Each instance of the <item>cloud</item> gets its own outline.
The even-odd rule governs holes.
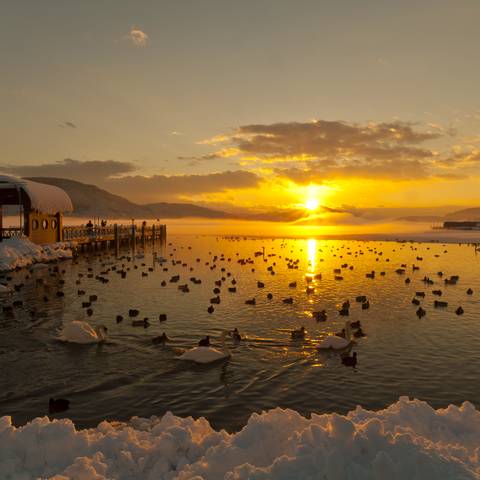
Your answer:
[[[336,178],[365,178],[383,180],[396,180],[400,181],[426,179],[435,176],[441,176],[444,178],[455,178],[451,175],[443,174],[433,175],[424,163],[418,160],[404,160],[400,161],[390,160],[372,160],[368,162],[362,161],[332,163],[321,161],[313,162],[306,168],[275,168],[274,171],[278,177],[285,178],[298,184],[305,185],[312,183],[321,184],[328,180]]]
[[[147,44],[149,37],[145,32],[140,29],[136,27],[132,27],[127,38],[131,41],[134,46],[139,47],[145,47]]]
[[[176,158],[179,160],[186,160],[190,161],[190,165],[197,165],[205,161],[220,159],[225,158],[230,158],[238,155],[239,151],[237,148],[224,148],[212,153],[194,156],[180,156]]]
[[[142,202],[177,201],[208,193],[216,193],[224,191],[257,187],[261,180],[256,174],[241,170],[197,175],[181,175],[125,176],[117,178],[112,178],[103,184],[108,190],[121,195],[126,195],[135,201]]]
[[[10,165],[0,165],[0,171],[24,177],[52,177],[65,178],[99,186],[110,192],[126,197],[133,201],[146,203],[162,201],[184,201],[188,198],[205,194],[223,192],[223,191],[257,187],[262,179],[257,174],[241,170],[193,175],[157,175],[147,176],[130,174],[136,171],[136,167],[133,163],[112,160],[104,161],[82,161],[71,159],[66,159],[61,161],[49,164],[16,166]]]
[[[77,125],[72,122],[68,121],[66,121],[59,125],[59,127],[64,128],[73,128],[73,129],[77,128]]]
[[[348,177],[388,178],[396,179],[424,178],[430,175],[435,160],[439,157],[439,153],[428,145],[432,142],[451,134],[437,125],[433,127],[398,121],[357,123],[341,121],[314,120],[307,122],[289,122],[269,124],[255,124],[239,126],[232,135],[219,135],[201,143],[209,145],[225,144],[241,158],[243,164],[267,164],[286,169],[283,174],[296,181],[305,182],[307,178],[314,178],[317,182],[323,176],[330,178],[337,176]],[[218,155],[223,149],[210,155]]]
[[[10,165],[0,165],[2,171],[24,177],[38,177],[55,177],[71,179],[95,184],[109,178],[135,171],[136,167],[131,163],[112,160],[102,161],[82,161],[71,159],[66,159],[54,163],[37,165],[22,165],[18,166]]]

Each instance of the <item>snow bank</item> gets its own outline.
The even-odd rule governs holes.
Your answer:
[[[47,262],[62,259],[72,258],[71,244],[62,242],[49,244],[39,245],[32,242],[27,237],[15,237],[3,240],[0,244],[0,271],[5,271],[12,270],[19,267],[25,267],[35,263]]]
[[[58,480],[73,479],[79,480],[130,479],[260,480],[313,479],[336,480],[463,480],[480,478],[480,413],[467,401],[460,407],[450,406],[446,409],[434,410],[427,403],[402,397],[398,402],[381,411],[373,412],[359,407],[345,416],[334,414],[314,415],[308,420],[292,410],[275,409],[261,414],[253,414],[244,428],[236,434],[213,430],[205,419],[180,418],[168,413],[161,418],[142,419],[135,417],[126,423],[104,421],[93,429],[77,430],[70,420],[50,420],[46,417],[36,419],[21,428],[12,427],[10,416],[0,418],[0,478],[22,480],[37,478]]]

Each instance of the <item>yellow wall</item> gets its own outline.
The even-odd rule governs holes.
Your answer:
[[[50,215],[34,212],[30,212],[26,217],[26,232],[31,241],[35,243],[49,243],[61,241],[62,222],[61,215]]]

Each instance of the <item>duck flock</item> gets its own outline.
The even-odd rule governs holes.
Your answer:
[[[380,278],[395,276],[401,278],[403,285],[403,294],[411,297],[411,315],[421,319],[428,316],[432,309],[453,309],[452,314],[464,315],[464,306],[450,303],[448,298],[451,287],[464,289],[465,298],[471,298],[475,293],[471,287],[462,285],[459,273],[439,271],[432,274],[427,264],[422,275],[423,256],[413,254],[419,247],[414,243],[402,242],[387,250],[397,258],[410,250],[408,257],[414,261],[397,264],[386,256],[380,242],[323,242],[319,245],[313,243],[314,253],[292,246],[292,241],[277,240],[273,247],[269,241],[255,240],[260,246],[245,256],[245,248],[234,249],[240,238],[217,238],[217,246],[230,244],[229,253],[208,251],[196,257],[192,251],[192,245],[177,245],[171,242],[162,257],[152,253],[152,260],[147,264],[147,253],[127,254],[117,258],[108,251],[95,252],[88,260],[77,258],[72,261],[77,268],[74,290],[72,285],[68,290],[68,302],[77,302],[83,313],[76,321],[65,321],[58,337],[62,341],[83,344],[106,342],[115,334],[115,328],[149,329],[154,324],[161,324],[165,330],[159,335],[150,336],[152,345],[175,343],[175,339],[169,332],[168,325],[176,320],[160,310],[155,317],[144,314],[140,306],[132,304],[144,278],[153,276],[158,279],[158,292],[169,285],[169,294],[164,299],[166,307],[171,302],[183,302],[186,295],[194,295],[198,285],[210,284],[211,296],[206,304],[196,303],[199,312],[192,310],[193,317],[201,311],[216,319],[221,328],[224,321],[221,307],[226,297],[235,296],[237,308],[247,317],[261,304],[264,309],[276,302],[287,306],[296,304],[302,296],[308,298],[311,308],[304,317],[333,327],[317,338],[309,337],[305,324],[285,332],[285,340],[298,343],[307,341],[319,351],[339,352],[342,365],[357,367],[357,352],[352,350],[368,337],[368,312],[376,303],[363,292],[349,298],[338,298],[336,309],[322,308],[322,283],[326,280],[340,283],[360,266],[375,264],[378,268],[366,271],[362,282],[357,282],[359,287]],[[1,307],[4,316],[14,317],[19,310],[27,311],[33,323],[40,322],[46,317],[49,303],[62,298],[67,294],[65,282],[66,264],[36,264],[25,271],[21,282],[17,273],[5,273],[0,278]],[[231,354],[225,341],[240,345],[249,337],[236,328],[230,329],[220,328],[221,334],[215,339],[199,335],[198,342],[188,349],[176,350],[176,358],[201,363],[209,363],[230,358]],[[114,279],[125,280],[131,287],[131,298],[125,298],[109,329],[95,321],[95,312],[102,299],[101,289],[92,285],[114,284]],[[30,307],[28,298],[20,296],[27,282],[33,282],[36,296],[46,307]],[[436,246],[435,258],[448,254],[448,245]],[[335,320],[342,319],[343,329],[334,328]],[[355,316],[363,315],[362,319],[350,320],[352,310]],[[327,257],[332,268],[322,268]],[[183,252],[188,252],[188,261],[182,260]],[[252,295],[252,281],[256,283],[256,292]],[[244,287],[248,278],[249,288]]]

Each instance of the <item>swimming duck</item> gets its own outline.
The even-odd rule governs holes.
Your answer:
[[[346,355],[342,355],[341,359],[343,365],[348,366],[355,367],[357,364],[357,354],[356,352],[352,352],[354,353],[350,356],[345,354]]]
[[[291,338],[294,339],[304,339],[306,334],[305,327],[303,326],[299,328],[301,329],[291,331]]]
[[[366,336],[366,335],[363,331],[361,327],[360,326],[353,334],[353,336],[356,338],[361,338]]]
[[[237,328],[234,328],[234,329],[231,334],[233,339],[233,340],[237,342],[242,341],[242,337],[239,332]]]
[[[167,333],[163,332],[162,335],[155,337],[152,339],[152,343],[157,344],[164,344],[170,340],[166,334]]]
[[[419,307],[416,312],[418,318],[421,318],[426,315],[426,311],[421,307]]]
[[[320,310],[322,311],[317,311],[313,312],[313,316],[317,321],[322,322],[327,320],[327,314],[325,310]]]

